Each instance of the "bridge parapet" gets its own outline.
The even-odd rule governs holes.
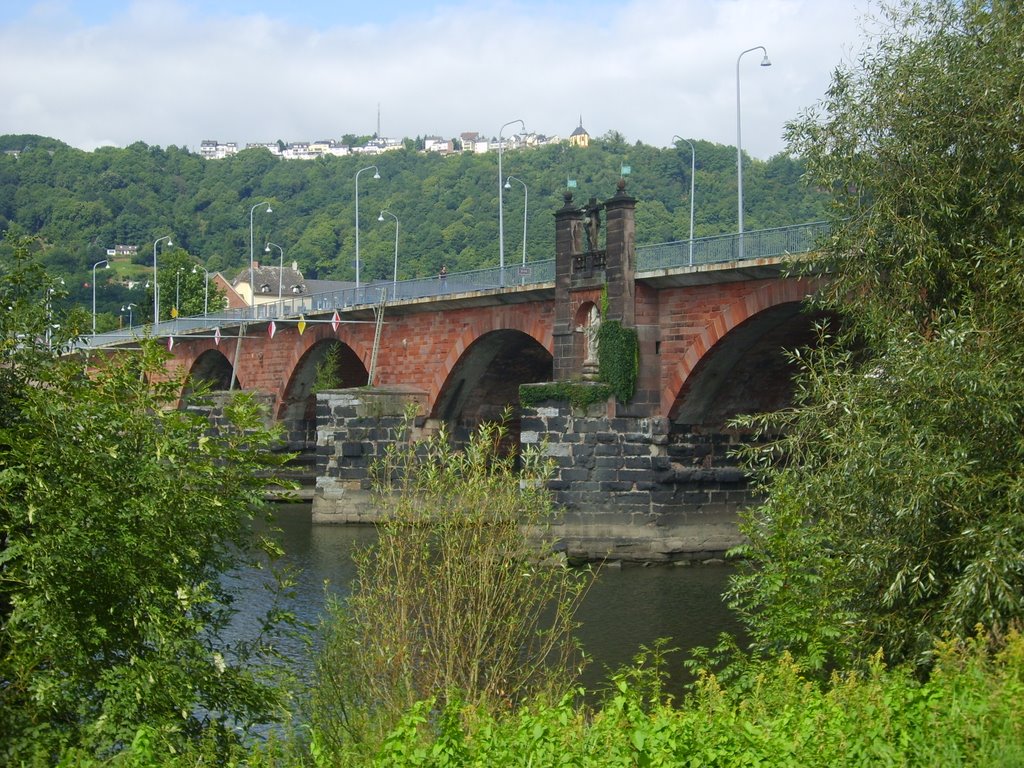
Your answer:
[[[737,232],[689,240],[680,240],[657,244],[636,246],[637,272],[678,267],[725,263],[738,260],[740,238]],[[815,250],[830,230],[828,222],[819,221],[803,224],[743,232],[743,252],[745,261],[751,261],[807,253]]]

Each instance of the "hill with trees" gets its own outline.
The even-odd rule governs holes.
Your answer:
[[[263,253],[267,240],[282,245],[286,264],[294,260],[307,278],[353,280],[355,275],[355,173],[376,164],[381,178],[364,173],[359,182],[361,279],[365,282],[393,277],[394,219],[376,220],[384,208],[399,219],[399,279],[434,275],[445,263],[450,272],[498,265],[498,186],[496,153],[441,156],[407,148],[374,156],[325,157],[315,160],[284,160],[261,148],[246,149],[226,159],[208,160],[182,146],[157,147],[138,142],[124,148],[104,147],[88,153],[47,137],[6,134],[0,140],[0,229],[43,239],[47,269],[65,278],[70,301],[86,306],[92,301],[91,270],[117,244],[135,245],[134,267],[120,263],[98,276],[97,306],[102,314],[133,302],[146,306],[144,266],[152,264],[152,245],[157,238],[172,234],[174,246],[208,270],[232,275],[249,262],[251,206],[268,200],[274,212],[254,210],[255,258],[274,261]],[[689,237],[691,152],[686,143],[663,149],[627,141],[614,130],[584,148],[556,145],[504,152],[503,171],[528,185],[527,258],[531,261],[552,258],[554,233],[551,215],[561,205],[569,180],[576,181],[576,202],[611,197],[623,166],[630,166],[628,191],[637,198],[637,243],[654,243]],[[821,219],[824,214],[824,197],[798,183],[804,168],[799,160],[781,154],[767,161],[746,158],[744,166],[745,229],[756,229]],[[695,140],[695,237],[736,230],[736,148]],[[506,261],[517,264],[522,256],[524,189],[514,182],[504,195]],[[181,285],[193,306],[202,287],[202,272]],[[132,274],[141,282],[133,293],[123,285]],[[112,314],[101,325],[116,322]]]

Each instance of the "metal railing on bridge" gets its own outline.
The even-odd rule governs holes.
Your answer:
[[[526,266],[509,266],[450,273],[445,276],[373,283],[326,292],[290,296],[277,301],[202,315],[176,318],[158,323],[82,337],[77,345],[81,348],[92,348],[118,344],[140,338],[175,336],[248,322],[265,321],[376,306],[386,297],[387,302],[412,300],[483,291],[497,291],[552,284],[555,276],[555,259],[531,262]],[[739,234],[729,234],[636,247],[636,273],[735,261],[738,257]],[[744,232],[744,258],[751,260],[811,252],[829,229],[826,221],[807,224]]]
[[[684,266],[696,266],[734,261],[739,260],[739,245],[741,237],[738,232],[694,239],[691,246],[691,240],[681,240],[658,244],[636,246],[636,273]],[[829,223],[822,221],[805,224],[766,229],[747,231],[742,234],[744,260],[754,260],[807,253],[813,250],[829,230]]]

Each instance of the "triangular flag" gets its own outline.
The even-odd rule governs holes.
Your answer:
[[[172,350],[174,345],[174,341],[173,336],[168,336],[167,347],[169,352],[170,351]]]
[[[268,326],[268,330],[269,336],[272,340],[276,332],[276,326],[275,321],[271,320]]]
[[[340,317],[336,309],[331,320],[331,322],[333,329],[336,333],[340,324]]]
[[[299,320],[297,324],[298,332],[301,337],[305,329],[307,324],[304,318],[301,314]]]
[[[172,318],[176,318],[179,316],[179,312],[177,307],[172,307],[171,310],[171,316]]]
[[[216,345],[219,345],[221,339],[221,335],[219,327],[215,328],[214,340]]]

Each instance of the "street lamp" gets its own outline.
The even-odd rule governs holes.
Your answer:
[[[523,238],[522,253],[522,265],[525,269],[527,261],[527,220],[528,190],[527,185],[520,179],[509,174],[504,185],[504,189],[511,189],[510,181],[514,180],[523,186],[524,192]]]
[[[136,304],[130,303],[122,306],[121,311],[123,313],[127,312],[129,317],[129,329],[131,331],[133,322],[132,319],[132,311]]]
[[[154,243],[153,250],[153,291],[154,297],[153,318],[154,326],[159,323],[159,290],[157,274],[157,244],[166,239],[168,247],[174,246],[169,235],[157,239]]]
[[[265,201],[253,205],[250,209],[250,249],[249,272],[249,286],[251,297],[250,305],[254,312],[255,304],[254,270],[253,266],[254,258],[253,241],[254,236],[253,223],[254,210],[258,207],[266,205],[266,213],[272,213],[272,209],[269,202]]]
[[[109,269],[109,261],[105,259],[94,264],[92,268],[92,334],[96,335],[96,270],[99,265],[103,263],[105,269]]]
[[[176,290],[174,312],[175,310],[175,319],[180,315],[180,276],[185,267],[179,266],[176,272]]]
[[[392,297],[393,299],[397,288],[398,251],[399,225],[399,220],[397,216],[388,210],[382,210],[378,218],[379,223],[385,221],[384,216],[386,214],[392,217],[395,221],[395,233],[394,256],[393,289]]]
[[[52,315],[51,306],[52,297],[58,291],[53,285],[46,287],[46,295],[45,308],[46,318],[45,341],[48,349],[52,348],[52,339],[53,331],[60,328],[60,324],[54,324]],[[57,283],[62,286],[66,283],[62,278],[58,278]]]
[[[515,123],[519,123],[522,127],[522,130],[525,134],[525,125],[524,121],[520,119],[516,119],[503,124],[499,130],[498,139],[498,181],[499,203],[499,252],[500,284],[504,286],[504,240],[503,217],[503,190],[505,182],[502,169],[502,164],[503,142],[502,135],[504,128]]]
[[[757,50],[763,51],[763,58],[759,66],[768,68],[771,64],[764,46],[756,46],[742,51],[737,58],[736,69],[737,122],[737,173],[738,195],[738,255],[740,260],[744,259],[743,238],[743,206],[742,173],[741,126],[740,111],[740,85],[739,70],[741,58],[747,53]]]
[[[693,267],[693,241],[694,219],[694,199],[695,161],[695,149],[693,144],[689,141],[677,135],[672,138],[684,142],[690,146],[691,150],[691,173],[690,196],[690,219],[689,248],[689,265]]]
[[[208,298],[209,276],[209,271],[200,265],[193,265],[191,272],[194,274],[198,274],[198,270],[202,270],[204,274],[204,316],[208,314]]]
[[[271,253],[271,247],[274,247],[278,249],[280,253],[279,274],[279,285],[278,298],[280,302],[282,298],[283,278],[283,259],[284,255],[283,248],[276,243],[268,242],[265,247],[265,253]]]
[[[371,165],[358,171],[355,175],[355,266],[356,288],[358,292],[360,285],[360,261],[359,238],[359,205],[358,182],[359,175],[363,172],[372,169],[374,172],[373,179],[381,179],[376,165]]]

